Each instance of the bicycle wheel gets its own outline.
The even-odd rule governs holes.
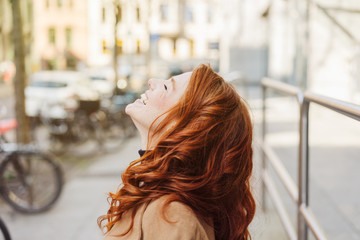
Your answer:
[[[9,240],[11,240],[10,234],[5,224],[1,218],[0,219],[0,229],[2,234],[2,238],[0,235],[0,239]]]
[[[7,155],[0,165],[0,192],[6,202],[10,204],[15,209],[24,213],[38,213],[48,210],[53,205],[60,195],[63,183],[62,178],[62,171],[59,165],[47,155],[36,151],[17,150],[12,152]]]

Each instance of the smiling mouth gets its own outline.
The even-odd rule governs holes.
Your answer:
[[[147,105],[148,101],[148,100],[145,94],[141,94],[141,100],[144,105]]]

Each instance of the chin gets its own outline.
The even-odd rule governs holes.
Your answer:
[[[131,117],[138,115],[142,115],[144,113],[145,109],[140,105],[136,103],[131,103],[127,105],[125,109],[125,113]]]
[[[131,111],[131,106],[129,106],[133,103],[128,104],[125,108],[125,113],[128,115],[130,115]]]
[[[144,109],[138,106],[133,103],[129,104],[128,104],[125,109],[125,113],[131,118],[134,123],[139,122],[145,121],[143,120],[147,118],[143,116],[146,115],[146,111],[144,111]]]

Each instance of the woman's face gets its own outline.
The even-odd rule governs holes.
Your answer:
[[[164,113],[176,104],[184,93],[186,89],[191,76],[192,72],[188,72],[173,77],[167,80],[153,79],[149,79],[148,84],[150,89],[145,92],[141,97],[141,98],[130,104],[126,108],[126,112],[132,119],[139,130],[143,130],[148,131],[150,126],[157,117]]]

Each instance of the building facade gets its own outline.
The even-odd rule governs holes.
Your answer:
[[[78,61],[86,62],[88,53],[87,49],[88,43],[88,32],[87,28],[88,24],[87,17],[88,12],[86,7],[87,5],[87,0],[41,0],[39,1],[33,1],[34,4],[33,8],[34,12],[33,25],[33,53],[32,57],[33,67],[34,70],[45,69],[56,69],[75,68]]]
[[[358,29],[360,22],[360,2],[356,0],[342,1],[337,0],[317,1],[307,7],[305,2],[298,1],[294,0],[285,2],[280,0],[276,0],[272,2],[268,20],[269,42],[270,55],[269,56],[269,76],[285,81],[305,89],[310,90],[316,93],[359,104],[360,100],[360,35]],[[308,33],[307,38],[304,38],[304,32]],[[308,17],[306,20],[306,8],[308,12]]]
[[[136,0],[132,1],[116,0],[42,0],[34,2],[34,22],[33,27],[34,43],[34,51],[33,60],[35,69],[74,68],[74,62],[82,62],[89,66],[111,65],[114,57],[114,49],[116,45],[120,64],[133,66],[145,64],[151,60],[156,63],[161,62],[177,62],[191,59],[201,61],[216,59],[218,62],[219,54],[220,37],[223,30],[222,23],[221,0],[196,0],[192,1],[180,0]],[[116,25],[116,15],[118,20]]]

